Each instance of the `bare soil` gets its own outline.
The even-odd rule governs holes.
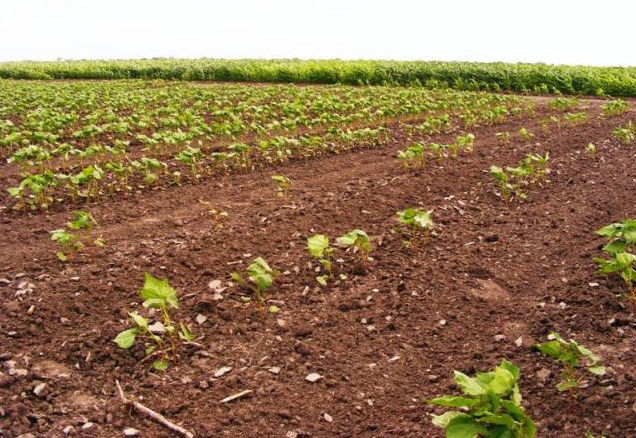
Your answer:
[[[621,146],[609,132],[616,126],[636,119],[636,110],[608,119],[598,118],[600,101],[588,100],[590,122],[542,134],[537,121],[548,113],[540,103],[535,117],[471,130],[476,136],[475,153],[441,161],[431,160],[421,172],[404,171],[393,157],[410,141],[400,127],[389,146],[289,163],[282,166],[181,187],[164,188],[83,206],[100,222],[90,235],[107,239],[105,248],[89,246],[66,263],[58,262],[48,231],[62,227],[77,205],[59,206],[54,211],[34,215],[3,210],[0,220],[0,361],[0,436],[63,436],[63,429],[78,436],[113,437],[132,426],[148,437],[172,436],[167,430],[121,406],[114,387],[118,378],[127,394],[202,437],[333,437],[444,436],[431,424],[429,414],[442,412],[424,402],[432,397],[457,392],[451,381],[454,368],[467,373],[490,369],[505,357],[521,366],[524,406],[537,423],[540,437],[582,437],[585,432],[617,438],[636,436],[636,307],[615,296],[624,288],[618,279],[599,277],[593,260],[603,243],[593,230],[636,214],[636,147]],[[111,340],[128,325],[127,312],[138,305],[144,272],[168,278],[182,298],[176,318],[190,323],[198,343],[180,347],[178,360],[165,373],[151,372],[141,350],[122,351]],[[304,240],[315,232],[335,237],[354,228],[364,228],[373,238],[373,261],[361,276],[351,254],[339,251],[348,280],[319,289]],[[561,374],[557,363],[529,348],[553,330],[600,353],[609,372],[604,376],[585,375],[586,387],[569,394],[555,390]],[[487,169],[492,165],[515,165],[527,152],[550,152],[550,183],[532,188],[526,201],[507,202],[497,197]],[[212,280],[229,281],[231,273],[259,255],[282,272],[263,306],[240,302],[244,291],[230,286],[218,301],[207,284]],[[395,227],[395,212],[413,205],[434,210],[436,233],[427,244],[407,249]],[[280,172],[294,181],[288,199],[277,199],[269,177]],[[523,125],[537,136],[527,143],[514,134],[512,145],[497,144],[494,133],[505,130],[515,133]],[[220,228],[209,211],[224,210],[230,215]],[[223,405],[219,400],[246,389],[249,395]],[[598,157],[592,160],[583,149],[590,141],[597,145]],[[225,365],[233,369],[217,379],[213,373]],[[323,377],[313,384],[304,379],[311,372]],[[444,143],[457,132],[431,139]],[[277,314],[266,312],[271,304],[281,307]],[[201,325],[194,321],[199,313],[207,318]],[[25,376],[8,370],[24,369]]]

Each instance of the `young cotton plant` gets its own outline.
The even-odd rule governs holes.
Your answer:
[[[501,131],[503,132],[499,132],[495,133],[495,137],[499,140],[500,143],[505,144],[509,144],[511,141],[511,136],[509,132],[507,131]]]
[[[624,126],[619,126],[612,131],[612,132],[619,140],[622,144],[626,145],[630,145],[635,142],[636,134],[636,129],[633,123],[631,121]]]
[[[331,259],[334,248],[329,245],[329,240],[327,236],[322,234],[317,234],[307,238],[307,248],[310,255],[318,260],[325,270],[326,274],[316,276],[316,281],[322,286],[327,287],[328,281],[334,279],[333,263]]]
[[[400,150],[397,154],[397,158],[401,161],[405,169],[417,169],[421,168],[425,166],[426,158],[426,146],[422,143],[415,143],[404,150]]]
[[[291,185],[292,181],[284,175],[275,175],[271,177],[276,185],[276,193],[277,197],[283,198],[287,197],[288,191]]]
[[[626,219],[620,222],[608,225],[596,231],[597,235],[607,238],[609,241],[602,249],[612,257],[621,252],[630,251],[636,251],[636,219]]]
[[[113,341],[122,349],[129,349],[133,347],[137,340],[143,340],[144,344],[146,357],[156,356],[160,357],[152,363],[152,368],[161,371],[167,369],[176,354],[177,341],[180,340],[188,342],[194,340],[194,335],[187,325],[180,323],[178,332],[171,316],[171,311],[179,307],[177,294],[175,289],[171,287],[167,279],[159,279],[146,272],[144,285],[140,292],[140,296],[144,299],[143,304],[145,308],[155,309],[159,311],[161,320],[151,324],[149,319],[134,311],[128,313],[135,326],[119,333]]]
[[[590,350],[571,339],[567,343],[558,333],[552,332],[548,337],[548,342],[535,344],[533,348],[560,362],[563,365],[562,380],[556,387],[560,391],[572,390],[581,386],[583,377],[577,376],[577,369],[582,362],[585,362],[588,371],[595,375],[604,375],[606,371],[604,366],[601,365],[601,359]]]
[[[525,187],[535,183],[547,181],[547,175],[549,171],[547,164],[549,160],[549,152],[543,155],[530,153],[521,161],[517,167],[511,167],[507,166],[505,170],[497,166],[491,166],[489,170],[491,175],[500,188],[500,196],[505,199],[510,199],[513,195],[520,199],[525,199],[527,196],[523,189]]]
[[[521,138],[526,141],[530,141],[533,137],[534,139],[534,134],[530,133],[525,127],[521,127],[518,132]]]
[[[369,237],[366,232],[360,229],[355,229],[337,238],[337,244],[342,247],[347,248],[353,248],[353,251],[357,253],[363,266],[366,266],[371,250],[371,246]]]
[[[73,212],[74,219],[66,223],[66,227],[72,231],[67,231],[64,229],[59,229],[51,231],[51,240],[61,245],[63,249],[55,254],[60,261],[67,261],[70,256],[76,252],[84,249],[84,244],[81,240],[81,236],[76,233],[80,230],[90,230],[92,226],[98,224],[90,212],[78,210]],[[104,240],[100,237],[93,242],[97,246],[104,246]]]
[[[525,194],[513,183],[510,175],[504,171],[501,167],[497,166],[491,166],[489,170],[491,175],[499,186],[500,190],[500,196],[506,200],[510,199],[513,193],[520,198],[524,198]]]
[[[603,251],[610,257],[609,259],[601,258],[596,258],[595,261],[600,267],[600,273],[605,275],[614,274],[618,274],[623,280],[629,291],[631,298],[636,301],[636,256],[634,253],[636,250],[636,220],[632,219],[626,219],[621,222],[608,225],[596,231],[596,234],[607,238],[610,241],[603,247]]]
[[[232,275],[232,279],[241,286],[250,290],[256,298],[258,302],[262,302],[264,299],[263,295],[273,284],[278,272],[270,267],[268,263],[261,257],[256,257],[246,269],[245,278],[240,272],[234,272]]]
[[[475,136],[471,133],[461,136],[457,136],[455,143],[459,149],[471,153],[474,151],[474,144]]]
[[[405,243],[406,247],[414,246],[421,240],[427,242],[434,227],[434,224],[432,214],[433,210],[422,210],[414,208],[407,208],[407,209],[397,212],[397,221],[404,227],[404,232],[407,236]]]
[[[518,383],[520,376],[519,367],[504,359],[493,371],[485,372],[478,372],[474,378],[458,371],[454,371],[454,381],[462,392],[461,396],[448,395],[429,400],[430,404],[462,409],[449,411],[441,415],[433,415],[432,421],[434,425],[445,429],[447,438],[474,438],[479,437],[498,438],[533,438],[536,434],[536,428],[531,418],[527,416],[522,405],[522,398]]]
[[[629,109],[629,105],[627,102],[620,99],[618,99],[607,103],[603,105],[602,110],[602,116],[609,116],[619,115],[625,112]]]

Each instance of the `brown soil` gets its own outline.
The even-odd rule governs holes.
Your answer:
[[[598,277],[593,259],[603,241],[592,232],[608,223],[636,216],[636,148],[621,146],[608,132],[620,123],[635,119],[636,110],[609,120],[593,117],[589,123],[544,134],[536,124],[547,112],[540,107],[535,118],[471,130],[476,136],[475,153],[443,161],[430,160],[421,172],[404,171],[393,157],[409,140],[400,129],[388,147],[289,163],[283,166],[191,185],[135,194],[127,198],[86,205],[101,225],[91,232],[108,240],[105,248],[88,247],[65,264],[58,261],[48,231],[62,227],[77,206],[59,207],[58,211],[34,215],[4,211],[0,219],[0,275],[1,279],[0,358],[5,364],[0,379],[0,436],[60,436],[69,425],[77,436],[120,437],[124,427],[138,428],[143,436],[171,436],[165,429],[123,408],[116,395],[114,381],[119,378],[127,394],[194,432],[196,436],[269,437],[300,436],[329,437],[444,436],[431,425],[429,414],[442,411],[423,402],[432,397],[457,392],[451,383],[454,368],[468,373],[491,368],[505,357],[521,366],[524,405],[539,427],[539,437],[581,437],[588,430],[597,436],[630,437],[636,436],[636,320],[633,306],[615,296],[623,287],[617,279]],[[121,351],[111,340],[128,325],[127,312],[138,303],[144,272],[167,278],[180,293],[181,305],[175,318],[191,323],[199,345],[182,346],[179,359],[165,373],[150,372],[141,350]],[[354,228],[364,228],[373,238],[373,259],[364,275],[355,275],[351,254],[340,252],[348,280],[318,289],[304,240],[315,232],[335,237]],[[569,394],[556,391],[560,371],[557,363],[529,349],[553,330],[600,353],[609,369],[604,377],[585,375],[587,386]],[[526,202],[505,202],[495,196],[487,169],[492,165],[515,165],[527,152],[550,152],[551,183],[531,189]],[[261,255],[283,273],[266,298],[282,310],[276,314],[240,301],[243,292],[234,286],[221,292],[223,299],[215,301],[207,283],[216,279],[227,282],[232,271]],[[395,229],[395,212],[411,205],[434,209],[436,233],[427,244],[407,249]],[[288,199],[277,199],[269,177],[279,172],[294,180]],[[513,135],[512,145],[497,145],[495,131],[516,132],[523,125],[537,136],[529,143]],[[230,216],[218,229],[209,210],[226,210]],[[598,159],[592,160],[582,149],[589,141],[598,145]],[[224,405],[219,400],[246,389],[250,395]],[[214,371],[226,365],[232,370],[215,379]],[[304,377],[315,372],[324,377],[312,384]],[[10,366],[26,370],[26,375],[9,375]],[[589,101],[591,115],[598,114],[598,101]],[[193,320],[200,313],[208,318],[201,326]],[[278,375],[268,370],[280,366]]]

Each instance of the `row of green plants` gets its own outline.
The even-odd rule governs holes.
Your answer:
[[[130,311],[129,316],[134,326],[121,332],[113,340],[121,349],[130,349],[139,341],[145,352],[145,361],[153,357],[152,368],[163,371],[177,358],[179,341],[190,342],[196,338],[188,324],[180,323],[177,327],[171,312],[178,308],[178,297],[176,291],[169,283],[167,279],[159,279],[146,272],[144,285],[140,292],[143,308],[154,309],[147,317],[136,311]],[[319,273],[315,279],[320,286],[327,287],[330,282],[337,279],[343,281],[347,279],[347,275],[339,270],[338,265],[345,262],[340,258],[336,264],[335,253],[337,249],[354,254],[353,264],[359,264],[352,272],[359,272],[360,268],[366,269],[371,261],[370,255],[372,251],[371,241],[367,233],[360,229],[354,229],[336,238],[336,247],[331,246],[328,236],[321,234],[316,234],[307,238],[307,250],[310,256],[320,264]],[[249,302],[253,297],[259,305],[265,302],[265,294],[274,284],[279,271],[271,266],[263,257],[257,257],[242,271],[234,271],[231,276],[232,281],[251,295],[242,297],[242,301]],[[398,226],[405,238],[404,245],[408,246],[428,240],[434,226],[431,210],[427,211],[414,208],[409,208],[396,213]],[[77,216],[88,217],[94,222],[89,212],[76,212]],[[279,311],[278,306],[270,306],[269,311],[275,313]],[[158,317],[155,312],[160,312]]]
[[[172,59],[148,59],[144,60],[125,60],[33,62],[33,61],[0,63],[0,78],[27,79],[160,79],[226,81],[244,81],[294,83],[401,85],[434,88],[444,88],[448,87],[464,90],[509,91],[522,93],[636,96],[636,67],[602,67],[512,63],[443,62],[439,61],[307,60],[288,59],[266,60]]]
[[[99,83],[46,84],[14,81],[0,84],[0,121],[0,153],[18,168],[22,179],[17,186],[7,189],[16,200],[15,208],[45,209],[57,201],[92,199],[147,187],[191,182],[226,171],[248,170],[268,164],[325,153],[337,153],[356,147],[373,147],[388,141],[389,132],[382,124],[405,117],[422,118],[421,114],[430,114],[416,128],[420,134],[430,135],[440,130],[449,130],[459,120],[471,119],[473,123],[492,124],[524,110],[523,101],[518,97],[479,93],[379,87],[302,87],[227,85],[203,86],[191,84],[174,84],[127,81]]]

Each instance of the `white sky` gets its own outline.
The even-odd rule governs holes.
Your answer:
[[[636,0],[419,0],[172,0],[0,0],[0,60],[36,60],[158,57],[283,58],[402,59],[532,62],[602,65],[636,65]]]

